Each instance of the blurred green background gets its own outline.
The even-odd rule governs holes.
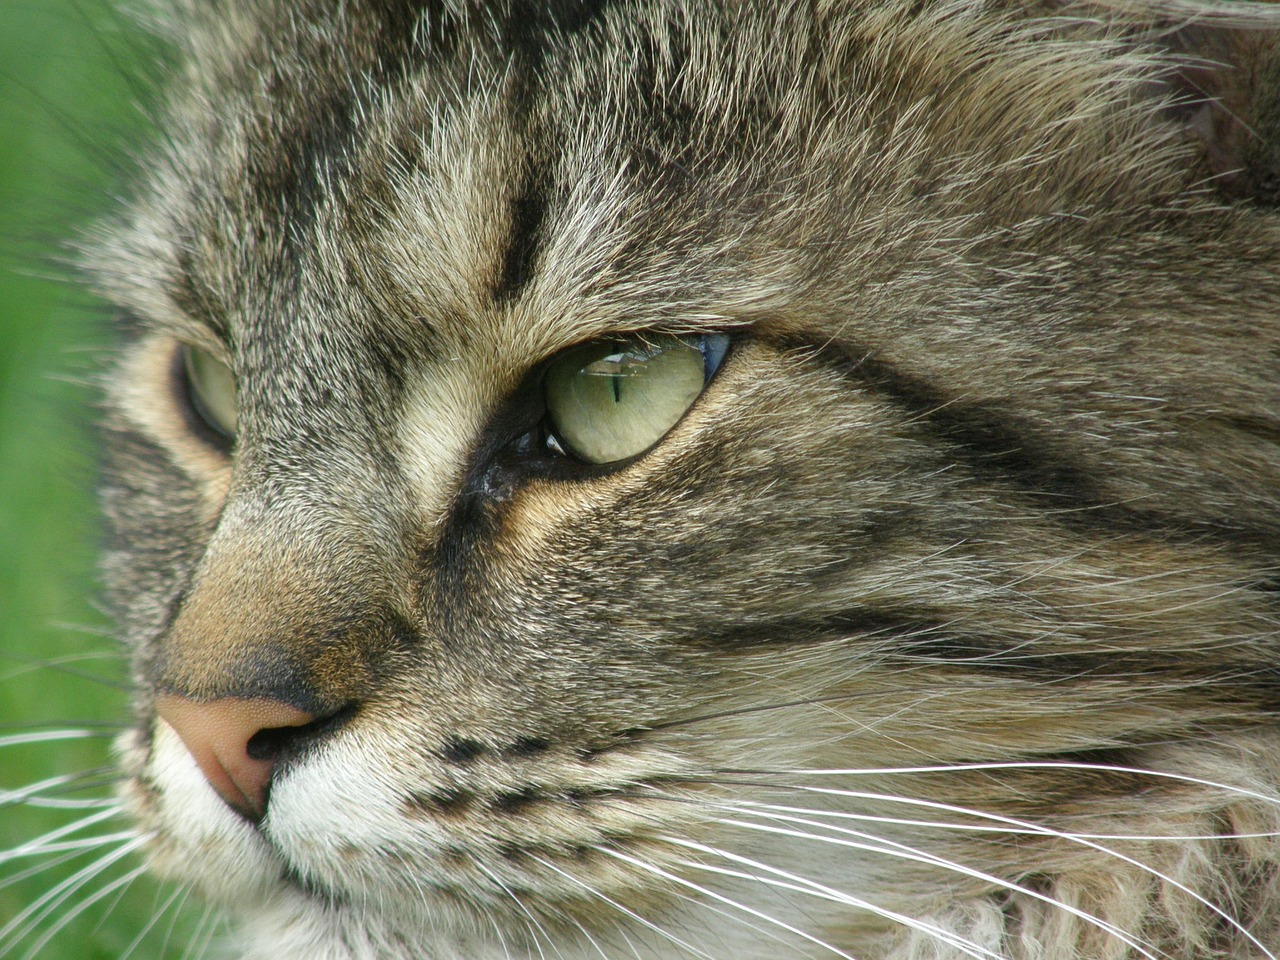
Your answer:
[[[83,792],[43,791],[58,802],[111,794],[100,768],[109,761],[110,737],[128,713],[121,682],[125,671],[95,600],[94,550],[99,535],[93,501],[92,382],[110,338],[110,313],[78,288],[67,242],[110,207],[112,195],[127,191],[129,147],[148,135],[145,117],[158,45],[105,0],[0,0],[0,793],[52,778],[90,772],[91,789]],[[0,957],[80,960],[198,956],[202,937],[176,907],[160,911],[172,894],[144,879],[113,890],[111,883],[141,862],[132,855],[76,889],[58,887],[119,844],[64,851],[75,856],[60,865],[54,852],[36,856],[22,845],[95,810],[43,809],[0,795]],[[95,731],[86,739],[16,744],[36,730],[74,726]],[[90,839],[126,829],[120,820],[107,820],[64,835],[59,842]],[[64,900],[40,898],[60,889],[70,895]],[[56,926],[94,898],[65,928]]]

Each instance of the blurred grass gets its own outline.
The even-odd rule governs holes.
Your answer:
[[[109,313],[77,288],[73,270],[58,263],[68,257],[64,243],[109,206],[110,193],[127,187],[125,147],[146,134],[134,70],[144,74],[149,39],[103,0],[0,0],[0,742],[31,727],[115,723],[127,717],[127,700],[119,688],[81,676],[81,672],[118,681],[125,672],[95,602],[94,549],[98,534],[93,498],[92,390],[88,386],[109,340]],[[25,908],[95,857],[93,852],[14,884],[14,876],[51,858],[15,857],[11,851],[40,834],[69,822],[71,815],[0,803],[0,957],[26,957],[42,934],[122,870],[95,881],[48,914],[34,933],[13,944],[6,928]],[[120,959],[166,894],[140,881],[117,903],[114,893],[92,906],[33,955],[58,960]],[[108,760],[108,738],[0,747],[0,791],[99,767]],[[182,932],[170,933],[168,914],[136,948],[135,957],[185,956]],[[94,836],[123,828],[110,821],[71,836]]]

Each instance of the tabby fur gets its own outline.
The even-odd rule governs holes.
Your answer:
[[[1260,960],[1280,955],[1280,215],[1280,9],[1266,4],[791,0],[184,0],[157,18],[180,51],[159,141],[142,155],[140,188],[99,234],[91,267],[127,331],[106,389],[108,591],[136,667],[137,727],[120,742],[127,798],[156,870],[226,907],[243,960],[431,960],[845,957],[861,960]],[[512,446],[531,421],[539,364],[574,344],[626,331],[733,333],[731,355],[686,417],[646,456],[604,468]],[[154,703],[164,693],[199,702],[270,697],[325,719],[280,748],[264,818],[255,823],[222,802]],[[182,343],[212,351],[236,371],[241,421],[229,451],[193,422],[174,357]]]

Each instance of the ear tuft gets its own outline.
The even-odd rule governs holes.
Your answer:
[[[1269,20],[1252,25],[1224,26],[1194,24],[1169,35],[1170,50],[1177,57],[1171,81],[1179,105],[1175,108],[1190,134],[1201,144],[1205,173],[1224,195],[1270,205],[1280,204],[1280,20]],[[1270,7],[1268,13],[1280,13],[1280,7]]]
[[[1067,9],[1116,24],[1122,32],[1154,48],[1167,65],[1159,90],[1172,98],[1171,116],[1200,147],[1201,175],[1227,197],[1280,206],[1280,3],[1212,0],[1083,0],[1066,4]]]

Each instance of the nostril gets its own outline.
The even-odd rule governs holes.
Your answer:
[[[181,739],[208,782],[229,806],[256,822],[265,814],[268,790],[274,766],[285,746],[295,742],[309,728],[317,726],[315,716],[293,706],[271,699],[223,698],[202,702],[171,694],[157,697],[156,712]]]
[[[268,728],[260,730],[249,739],[246,745],[246,753],[252,760],[275,763],[289,747],[296,743],[310,724],[303,724],[298,726]]]
[[[321,739],[344,724],[354,715],[356,706],[352,703],[326,715],[301,724],[262,728],[250,737],[246,745],[246,753],[253,760],[275,763],[291,754],[296,753],[312,742]]]

